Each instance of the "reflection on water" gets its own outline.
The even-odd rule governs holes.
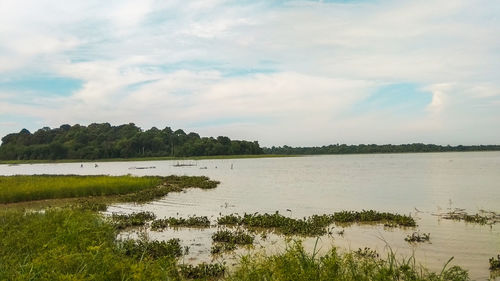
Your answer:
[[[145,205],[120,205],[109,208],[113,212],[127,212],[145,210],[154,212],[159,218],[173,216],[206,215],[214,221],[220,214],[266,212],[280,211],[284,215],[299,217],[345,210],[371,209],[408,214],[418,217],[419,232],[431,233],[431,243],[422,243],[415,246],[404,241],[404,237],[415,230],[409,229],[386,229],[382,226],[353,226],[346,228],[343,236],[337,235],[321,237],[322,250],[332,245],[353,250],[367,246],[382,251],[389,245],[396,253],[407,256],[414,253],[418,261],[434,270],[440,270],[442,266],[451,256],[455,257],[453,263],[469,268],[472,278],[483,281],[489,277],[488,258],[500,253],[500,231],[497,224],[492,227],[442,220],[431,214],[444,212],[449,208],[464,208],[470,213],[476,213],[481,209],[500,212],[500,152],[476,152],[467,153],[389,154],[367,155],[340,155],[285,158],[185,161],[196,166],[175,165],[180,161],[116,162],[99,163],[98,168],[91,163],[79,163],[20,165],[16,166],[0,165],[0,174],[102,174],[121,175],[130,173],[136,175],[206,175],[221,182],[217,189],[211,190],[192,189],[179,193],[173,193],[162,199]],[[178,237],[193,249],[187,259],[202,260],[209,259],[210,237],[216,228],[207,230],[191,229],[149,233],[154,238],[162,239]],[[283,248],[283,238],[271,235],[266,241],[257,240],[269,250]],[[315,239],[306,239],[306,246],[313,247]],[[128,169],[132,167],[154,167],[156,169]]]

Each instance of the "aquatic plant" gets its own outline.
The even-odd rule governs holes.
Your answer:
[[[161,230],[167,227],[210,227],[210,221],[207,216],[191,216],[187,218],[177,218],[171,217],[163,219],[154,220],[151,225],[151,230]]]
[[[500,270],[500,254],[499,256],[498,254],[496,259],[493,257],[489,259],[489,263],[490,265],[489,269],[492,270]]]
[[[466,212],[459,210],[455,210],[442,215],[440,216],[444,219],[451,220],[463,221],[462,220],[469,223],[486,224],[494,224],[500,220],[500,217],[495,213],[490,212],[490,214],[488,215],[483,215],[478,213],[473,215],[467,214]]]
[[[186,269],[184,275],[176,257],[186,252],[177,240],[161,241],[137,240],[117,240],[117,230],[109,219],[94,211],[66,208],[46,209],[42,212],[25,212],[21,210],[0,210],[0,280],[184,280],[184,278],[197,278],[194,272],[220,272],[215,266],[201,267],[193,270]],[[358,280],[363,281],[367,280],[458,281],[469,280],[467,272],[459,267],[443,268],[441,273],[430,273],[413,260],[408,259],[402,261],[393,254],[384,259],[373,258],[368,255],[360,256],[352,253],[338,254],[335,248],[320,256],[317,252],[307,253],[301,245],[291,242],[284,253],[267,256],[257,254],[244,256],[235,265],[234,272],[215,277],[200,277],[201,279],[246,280]]]
[[[377,253],[378,252],[367,247],[366,247],[363,249],[359,248],[359,249],[353,252],[353,254],[359,257],[375,259],[375,258],[379,258],[379,254]]]
[[[145,189],[153,188],[162,182],[162,177],[107,176],[88,176],[66,175],[17,175],[15,176],[0,176],[0,203],[8,203],[46,199],[84,197],[93,196],[105,196],[132,193]]]
[[[419,232],[414,232],[410,235],[407,235],[407,236],[404,240],[408,242],[426,242],[430,241],[430,233],[424,233],[420,234]]]
[[[221,254],[221,253],[235,250],[237,247],[235,243],[233,242],[227,242],[225,243],[217,243],[213,244],[210,251],[212,255]]]
[[[183,277],[190,279],[210,279],[219,278],[223,277],[226,271],[226,266],[222,264],[218,263],[209,264],[205,263],[202,263],[195,266],[188,264],[183,264],[179,265],[180,272]]]
[[[125,255],[140,259],[147,257],[154,259],[165,257],[172,257],[170,258],[180,257],[185,254],[188,250],[188,248],[182,248],[179,239],[171,239],[167,241],[151,241],[143,239],[138,240],[128,239],[118,243],[118,247]]]
[[[428,272],[425,268],[418,266],[413,258],[398,260],[394,253],[389,253],[385,259],[379,258],[370,251],[361,250],[359,254],[351,253],[339,254],[334,247],[324,255],[320,256],[316,250],[311,253],[306,252],[300,241],[292,241],[283,253],[270,256],[256,254],[243,256],[230,276],[226,280],[238,281],[269,280],[333,280],[366,281],[378,280],[433,281],[470,281],[467,271],[457,266],[447,268],[448,262],[439,274]]]
[[[146,222],[155,219],[156,216],[151,212],[137,212],[139,213],[125,214],[121,214],[113,213],[111,217],[111,219],[113,222],[114,226],[118,229],[123,229],[128,227],[137,226],[142,226],[146,224]]]
[[[272,228],[279,233],[287,235],[297,235],[313,236],[322,235],[327,233],[326,227],[334,223],[393,223],[399,226],[415,226],[416,224],[413,218],[409,216],[389,213],[382,213],[371,210],[362,212],[347,211],[337,212],[332,215],[325,214],[321,215],[315,215],[301,219],[297,219],[284,216],[276,212],[273,214],[260,214],[256,213],[252,214],[245,214],[241,216],[234,214],[227,215],[217,218],[218,225],[241,225],[246,227],[261,228]]]
[[[395,224],[399,226],[410,227],[416,226],[416,222],[411,216],[396,214],[385,212],[380,212],[373,210],[364,210],[360,211],[346,211],[334,212],[332,220],[337,223],[383,223],[387,225]]]
[[[247,245],[252,244],[254,240],[254,236],[251,235],[244,232],[244,231],[240,229],[235,231],[225,230],[219,230],[215,233],[212,235],[212,239],[214,242],[235,243],[233,244],[243,245]]]
[[[283,234],[288,235],[296,234],[312,236],[326,234],[326,226],[332,223],[331,216],[327,215],[315,215],[308,218],[300,219],[296,219],[284,216],[277,212],[273,214],[257,214],[259,213],[249,214],[245,213],[243,217],[233,214],[220,217],[217,221],[221,225],[242,225],[246,227],[259,228],[272,228],[276,231]]]

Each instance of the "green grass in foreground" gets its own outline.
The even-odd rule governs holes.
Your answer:
[[[441,273],[429,273],[411,258],[403,261],[396,260],[394,253],[383,260],[374,255],[364,255],[355,253],[339,254],[334,248],[323,256],[306,252],[300,242],[290,242],[288,248],[282,253],[270,256],[256,255],[243,256],[232,272],[228,274],[222,265],[205,265],[197,267],[184,266],[180,264],[178,258],[183,254],[182,245],[175,239],[166,242],[117,240],[117,230],[109,219],[98,213],[86,210],[65,208],[66,209],[48,209],[43,212],[27,212],[19,210],[0,210],[0,280],[184,280],[190,278],[209,280],[216,278],[227,280],[335,280],[351,281],[363,280],[462,281],[469,280],[467,272],[458,267],[445,268]]]
[[[171,176],[167,177],[151,176],[140,177],[128,176],[110,176],[44,175],[20,176],[0,176],[0,203],[11,203],[46,199],[69,198],[97,196],[111,196],[120,195],[120,201],[146,202],[165,195],[169,192],[182,190],[183,188],[194,187],[205,189],[214,188],[217,186],[218,182],[210,180],[206,177]]]

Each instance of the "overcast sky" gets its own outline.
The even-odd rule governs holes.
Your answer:
[[[33,132],[43,126],[58,127],[62,124],[82,124],[108,122],[114,125],[132,122],[144,129],[169,127],[197,132],[203,136],[226,135],[233,139],[258,140],[263,146],[282,145],[304,146],[337,143],[379,143],[500,144],[500,1],[441,0],[395,1],[270,1],[220,1],[216,0],[188,1],[43,1],[0,0],[0,137],[25,128]]]

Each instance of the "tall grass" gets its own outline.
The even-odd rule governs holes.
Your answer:
[[[116,230],[114,226],[100,215],[94,212],[74,209],[50,209],[43,212],[24,213],[18,210],[0,211],[0,280],[180,280],[175,259],[170,254],[160,257],[144,255],[141,260],[127,252],[130,247],[123,247],[116,239]]]
[[[159,242],[143,240],[135,241],[117,241],[117,230],[111,222],[98,213],[79,209],[46,209],[42,212],[26,212],[18,210],[0,210],[0,280],[185,280],[182,278],[194,278],[204,280],[221,277],[226,280],[323,280],[362,281],[366,280],[461,281],[469,280],[467,272],[458,267],[445,268],[439,273],[431,273],[420,267],[414,259],[397,260],[393,253],[382,259],[367,250],[340,254],[334,248],[326,254],[321,256],[315,251],[311,253],[306,252],[299,241],[290,243],[287,249],[283,253],[269,256],[257,255],[244,256],[235,266],[233,272],[224,277],[225,267],[218,265],[185,266],[179,265],[177,259],[183,252],[178,240]]]
[[[0,176],[0,203],[7,203],[56,198],[65,198],[110,195],[123,194],[135,192],[156,186],[162,182],[162,177],[144,177],[122,176],[107,176],[47,175],[19,175],[15,176]]]
[[[293,241],[284,253],[271,256],[262,256],[250,255],[242,257],[234,272],[226,279],[235,281],[274,280],[278,281],[293,280],[302,280],[319,281],[323,280],[356,281],[386,281],[390,280],[407,281],[465,281],[470,280],[466,271],[456,266],[447,268],[445,264],[441,273],[432,273],[417,265],[414,259],[397,260],[394,253],[388,254],[387,258],[381,259],[373,255],[366,255],[355,252],[339,254],[334,247],[325,255],[319,256],[317,252],[309,253],[305,251],[300,241]]]
[[[178,191],[184,188],[195,187],[204,189],[215,188],[219,182],[212,181],[205,177],[196,177],[174,176],[165,177],[153,176],[136,177],[128,175],[126,176],[89,176],[67,175],[19,175],[15,176],[0,176],[0,203],[9,203],[38,200],[46,199],[67,198],[131,194],[135,194],[134,196],[124,197],[123,201],[138,201],[142,202],[166,195],[169,191]]]

